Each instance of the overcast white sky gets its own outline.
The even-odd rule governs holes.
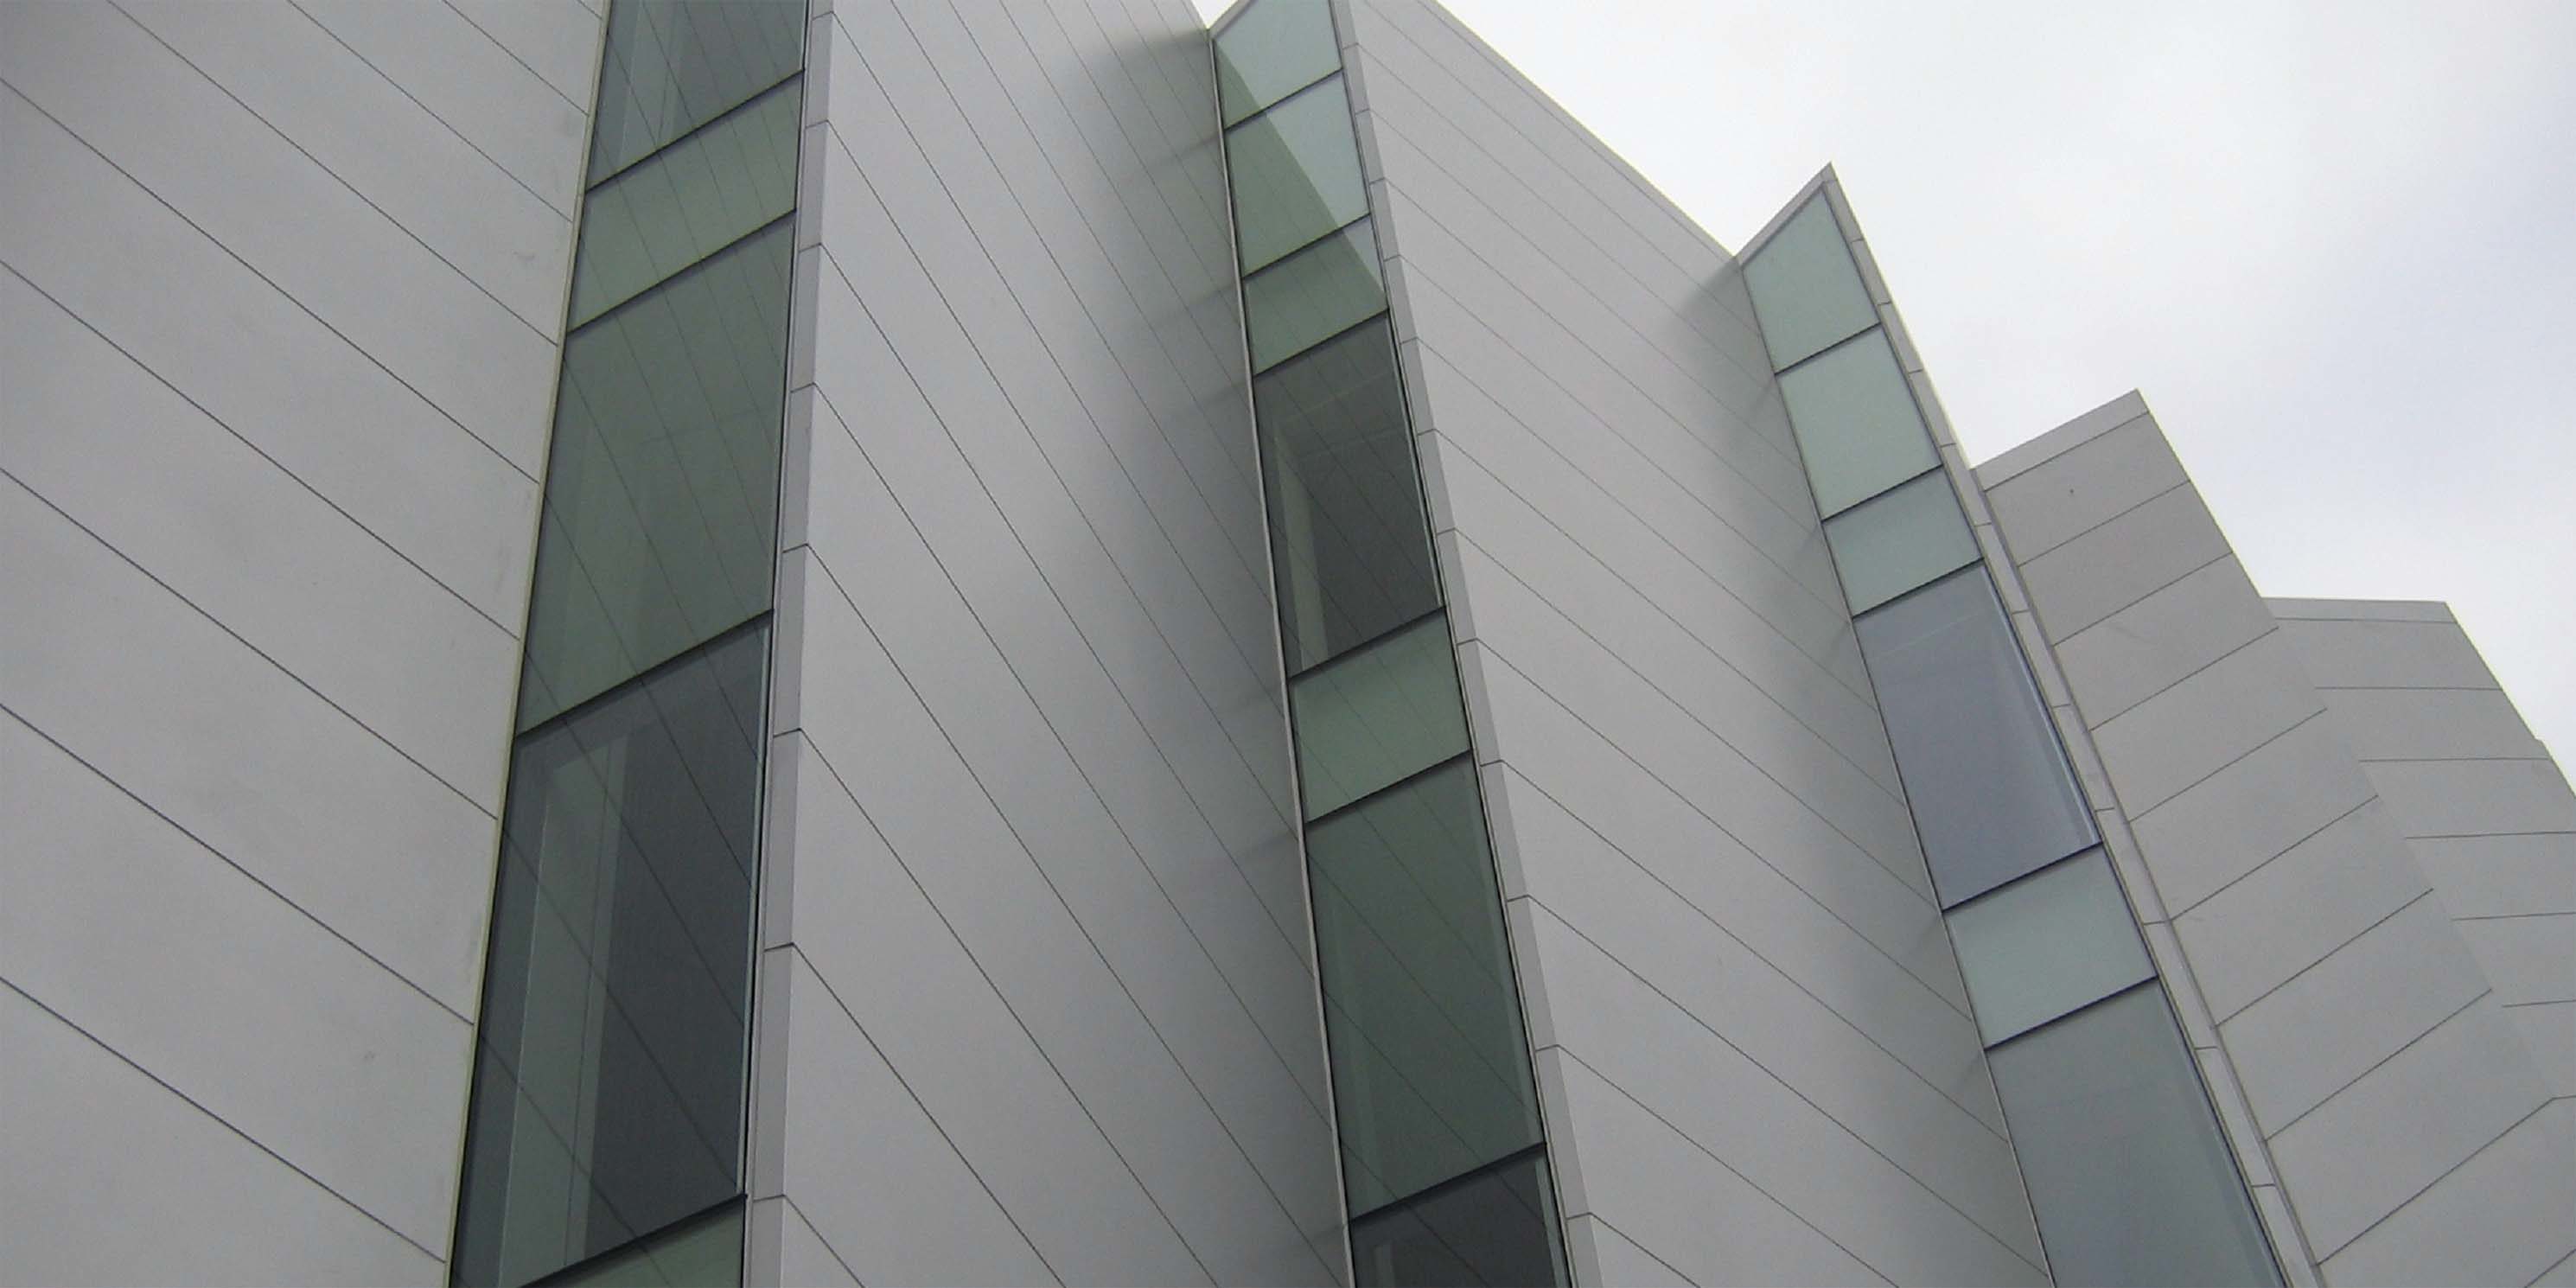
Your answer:
[[[2142,390],[2260,589],[2282,596],[2447,599],[2561,766],[2576,752],[2576,319],[2576,3],[2021,3],[1754,3],[1714,0],[1449,0],[1449,8],[1728,246],[1740,246],[1824,162],[1835,165],[1968,453],[1980,462],[2132,387]]]

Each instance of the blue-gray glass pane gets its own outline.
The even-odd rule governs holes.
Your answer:
[[[1429,612],[1441,603],[1390,326],[1380,318],[1306,352],[1255,379],[1254,391],[1285,659],[1292,675]]]
[[[1337,76],[1291,96],[1262,115],[1231,128],[1226,137],[1241,269],[1247,275],[1293,250],[1367,213],[1355,138],[1341,79]]]
[[[1521,1150],[1538,1141],[1537,1106],[1473,762],[1462,756],[1310,827],[1307,852],[1349,1208],[1362,1213]]]
[[[1825,531],[1851,612],[1859,614],[1980,558],[1963,513],[1943,471],[1932,470],[1827,519]]]
[[[1997,1046],[1988,1058],[2057,1284],[2177,1288],[2194,1285],[2277,1285],[2281,1281],[2183,1040],[2160,990],[2147,984]]]
[[[2103,851],[2097,848],[2014,881],[1951,910],[1947,921],[1983,1038],[1990,1046],[2153,976],[2131,912]]]
[[[1217,79],[1225,124],[1230,125],[1308,84],[1339,69],[1340,61],[1328,0],[1260,0],[1240,12],[1215,38]]]
[[[1821,514],[1832,515],[1938,464],[1933,442],[1883,332],[1874,330],[1822,354],[1778,379]]]
[[[740,1288],[744,1256],[744,1208],[735,1202],[719,1212],[646,1237],[627,1248],[545,1281],[545,1288]]]
[[[1745,278],[1775,370],[1781,369],[1851,336],[1878,321],[1876,310],[1860,277],[1855,261],[1826,199],[1819,193],[1785,223],[1745,265]]]
[[[1377,246],[1368,219],[1360,219],[1342,230],[1290,255],[1255,274],[1243,284],[1252,368],[1261,371],[1386,308]]]
[[[789,211],[795,203],[801,84],[792,80],[603,183],[585,198],[572,287],[571,325],[576,327]]]
[[[781,221],[574,332],[566,347],[543,510],[521,693],[520,726],[529,727],[767,610],[775,556],[775,505],[783,397],[791,227]]]
[[[1292,679],[1289,693],[1305,817],[1311,820],[1467,750],[1468,737],[1445,615],[1437,614]]]
[[[1526,1288],[1567,1283],[1546,1156],[1536,1152],[1410,1202],[1353,1221],[1350,1232],[1355,1278],[1360,1288]]]
[[[2098,836],[1988,576],[1981,566],[1969,568],[1860,618],[1856,629],[1942,906],[1950,907],[2095,843]]]
[[[615,0],[609,15],[588,173],[593,183],[732,109],[802,66],[807,0]]]
[[[757,626],[729,636],[570,716],[522,735],[513,757],[483,1004],[455,1266],[458,1284],[521,1284],[654,1231],[739,1193],[751,921],[767,633]]]

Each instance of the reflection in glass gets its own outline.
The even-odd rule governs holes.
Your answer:
[[[1821,515],[1829,516],[1937,465],[1935,448],[1884,333],[1875,330],[1820,355],[1778,379]]]
[[[1950,911],[1948,923],[1984,1041],[1991,1045],[2153,976],[2129,908],[2104,853],[2098,847],[1995,890]]]
[[[1339,52],[1327,0],[1260,0],[1240,12],[1215,38],[1217,78],[1225,124],[1229,126],[1340,67]]]
[[[1341,79],[1337,76],[1291,96],[1261,116],[1228,130],[1226,141],[1242,273],[1250,274],[1291,251],[1367,213],[1356,142]]]
[[[1383,319],[1353,329],[1256,378],[1254,392],[1287,670],[1292,675],[1430,611],[1441,603],[1390,325]]]
[[[566,350],[540,533],[521,694],[520,725],[528,728],[767,609],[775,554],[775,506],[783,397],[791,226],[784,220],[614,310],[570,337]]]
[[[1546,1157],[1537,1149],[1408,1202],[1354,1220],[1350,1234],[1356,1285],[1416,1288],[1464,1288],[1551,1285],[1567,1283]]]
[[[1360,219],[1339,232],[1299,250],[1252,276],[1243,285],[1252,369],[1258,372],[1386,308],[1378,251],[1368,219]]]
[[[1825,530],[1851,612],[1857,615],[1980,558],[1975,542],[1944,473],[1936,468],[1828,519]]]
[[[744,1260],[744,1209],[739,1202],[648,1237],[631,1246],[544,1281],[544,1288],[739,1288]]]
[[[2020,1036],[1990,1052],[1990,1064],[2056,1282],[2068,1285],[2276,1285],[2281,1282],[2192,1062],[2162,993],[2150,983]]]
[[[1775,370],[1784,368],[1876,323],[1878,318],[1848,246],[1825,197],[1820,192],[1782,226],[1745,265],[1745,278]]]
[[[1312,825],[1306,838],[1349,1207],[1364,1212],[1537,1143],[1537,1108],[1473,762],[1463,756]]]
[[[679,1220],[738,1193],[766,628],[739,631],[564,719],[523,734],[514,754],[482,1013],[455,1271],[459,1284],[521,1284]]]
[[[573,280],[571,325],[577,326],[789,211],[795,203],[800,84],[789,82],[599,186],[585,198]]]
[[[1310,821],[1468,749],[1466,724],[1445,614],[1436,614],[1291,680],[1289,695],[1305,815]]]
[[[593,184],[766,89],[802,66],[807,0],[617,0],[610,10],[588,173]]]
[[[2099,839],[1990,581],[1980,564],[1861,617],[1856,629],[1942,906],[1952,906],[2095,843]]]

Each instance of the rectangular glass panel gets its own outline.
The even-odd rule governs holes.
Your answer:
[[[1775,370],[1785,368],[1878,322],[1877,311],[1860,277],[1848,245],[1825,197],[1820,192],[1790,218],[1745,266],[1745,278]]]
[[[588,176],[593,183],[721,115],[802,67],[807,0],[616,0],[609,15]]]
[[[577,326],[789,211],[795,203],[801,84],[791,81],[600,185],[585,198],[573,280],[571,325]]]
[[[2130,910],[2103,851],[2097,848],[2015,881],[1950,911],[1948,923],[1983,1038],[1990,1046],[2153,976]]]
[[[1291,680],[1290,699],[1305,816],[1314,819],[1468,749],[1468,737],[1445,614],[1437,614]]]
[[[1216,72],[1225,124],[1230,125],[1340,68],[1339,50],[1327,0],[1260,0],[1237,15],[1215,38]]]
[[[769,608],[775,553],[775,505],[782,420],[791,229],[782,221],[614,310],[571,336],[566,349],[540,532],[521,693],[520,727],[530,727]]]
[[[737,1202],[716,1213],[651,1236],[626,1249],[545,1281],[545,1288],[739,1288],[744,1256],[744,1208]]]
[[[1945,474],[1937,468],[1854,506],[1826,521],[1824,528],[1852,614],[1859,614],[1978,559],[1980,554]]]
[[[1867,614],[1857,622],[1858,636],[1942,905],[1950,907],[2097,842],[2098,836],[1987,574],[1977,565]]]
[[[1362,1213],[1523,1149],[1539,1140],[1536,1101],[1473,762],[1463,756],[1310,827],[1307,850],[1349,1206]]]
[[[1383,318],[1344,333],[1255,378],[1254,391],[1286,665],[1291,676],[1436,608],[1441,602],[1390,325]]]
[[[1830,516],[1938,464],[1935,448],[1884,333],[1873,329],[1778,377],[1785,403],[1821,513]]]
[[[1567,1282],[1545,1154],[1538,1151],[1405,1204],[1353,1221],[1350,1232],[1356,1282],[1362,1288],[1463,1288],[1556,1285]]]
[[[727,637],[564,719],[522,735],[513,758],[481,1021],[455,1271],[459,1284],[521,1284],[689,1216],[738,1193],[767,630],[756,627]]]
[[[1991,1068],[2056,1282],[2067,1285],[2277,1285],[2281,1281],[2183,1040],[2160,990],[2150,985],[2136,988],[2011,1040],[1989,1053]]]
[[[1365,218],[1263,269],[1243,283],[1252,368],[1261,371],[1387,307],[1378,252],[1369,221]]]
[[[1229,130],[1226,139],[1240,256],[1240,271],[1248,275],[1293,250],[1367,213],[1355,137],[1341,78],[1336,76],[1287,98],[1262,115]]]

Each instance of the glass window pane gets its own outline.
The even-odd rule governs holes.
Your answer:
[[[1467,732],[1445,615],[1437,614],[1291,680],[1290,701],[1305,814],[1311,820],[1468,749]]]
[[[1226,135],[1242,273],[1247,275],[1301,246],[1367,213],[1355,137],[1339,76],[1291,96],[1261,116],[1231,129]]]
[[[608,181],[586,196],[573,280],[571,325],[577,326],[789,211],[795,203],[801,86],[791,81]]]
[[[1242,11],[1215,39],[1217,78],[1225,124],[1230,125],[1306,85],[1339,69],[1339,52],[1327,0],[1261,0]]]
[[[1377,249],[1368,219],[1361,219],[1339,232],[1294,253],[1249,278],[1243,286],[1252,369],[1261,371],[1387,307]]]
[[[766,610],[775,558],[775,506],[783,398],[791,227],[782,221],[604,316],[568,339],[541,523],[521,696],[520,727],[530,727]]]
[[[522,736],[513,758],[481,1023],[457,1253],[458,1282],[519,1284],[618,1246],[737,1194],[767,630],[756,627],[730,636],[567,718]]]
[[[1311,827],[1307,852],[1350,1209],[1364,1212],[1524,1149],[1539,1140],[1536,1102],[1473,762],[1462,757]]]
[[[1874,331],[1849,341],[1778,378],[1821,515],[1832,515],[1938,464],[1934,446],[1883,331]]]
[[[1786,367],[1878,322],[1877,314],[1827,200],[1820,193],[1786,222],[1745,266],[1745,277],[1775,370]]]
[[[1397,1208],[1375,1213],[1353,1223],[1350,1232],[1356,1282],[1362,1288],[1381,1285],[1409,1288],[1460,1288],[1557,1285],[1566,1281],[1546,1157],[1538,1152]]]
[[[2098,837],[1990,581],[1981,566],[1973,567],[1860,618],[1858,634],[1936,887],[1946,908],[2096,843]]]
[[[606,1256],[577,1270],[546,1281],[546,1288],[739,1288],[743,1266],[744,1208],[734,1203],[713,1216],[699,1218],[652,1236],[623,1251]]]
[[[1990,1046],[2153,976],[2129,908],[2103,851],[2097,848],[2010,883],[1949,912],[1949,927],[1984,1039]]]
[[[1826,520],[1825,530],[1852,614],[1859,614],[1978,559],[1980,555],[1945,473],[1934,469]]]
[[[1265,373],[1253,382],[1286,663],[1292,675],[1434,609],[1441,603],[1390,326],[1383,318],[1345,333]]]
[[[2064,1285],[2276,1285],[2281,1282],[2183,1041],[2159,989],[2145,985],[2013,1039],[1990,1053],[1991,1066],[2055,1279]]]
[[[588,174],[593,183],[726,112],[802,66],[807,0],[615,0],[609,18]]]

